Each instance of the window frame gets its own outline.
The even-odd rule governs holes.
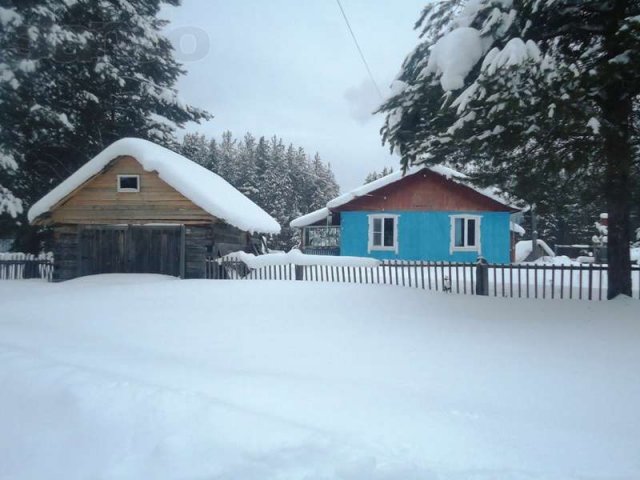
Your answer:
[[[455,215],[450,215],[450,253],[459,252],[474,252],[481,253],[481,224],[482,216],[480,215],[464,214],[459,214]],[[456,246],[455,240],[456,238],[456,220],[460,219],[463,219],[465,227],[464,244],[463,246]],[[474,220],[475,222],[474,234],[475,240],[475,245],[467,245],[468,239],[468,220]]]
[[[117,192],[122,193],[135,193],[140,192],[140,175],[136,174],[117,174]],[[125,188],[121,187],[121,178],[136,178],[137,182],[137,188]]]
[[[368,253],[375,251],[389,251],[398,253],[399,244],[398,241],[398,235],[399,215],[393,214],[380,213],[378,214],[372,214],[368,215]],[[394,229],[393,234],[393,246],[384,246],[384,223],[385,219],[389,219],[393,220],[393,225]],[[381,236],[381,241],[382,245],[374,245],[373,239],[374,233],[374,219],[380,219],[382,227]]]

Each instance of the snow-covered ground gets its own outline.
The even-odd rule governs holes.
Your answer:
[[[610,302],[520,300],[451,295],[392,286],[294,282],[182,280],[152,275],[87,277],[59,284],[30,281],[0,281],[0,479],[307,479],[549,480],[640,479],[640,310],[637,300],[622,299]]]

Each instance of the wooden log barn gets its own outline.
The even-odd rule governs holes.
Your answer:
[[[175,152],[141,139],[125,138],[112,144],[31,207],[28,216],[32,224],[51,227],[53,231],[54,280],[59,281],[98,273],[157,273],[189,278],[203,278],[205,273],[206,256],[222,256],[233,251],[254,251],[256,234],[277,234],[281,228],[272,217],[219,176]]]

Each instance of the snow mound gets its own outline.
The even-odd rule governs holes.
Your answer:
[[[523,236],[525,233],[525,229],[520,225],[516,223],[512,222],[510,222],[510,231],[515,233],[519,235],[519,236]]]
[[[233,252],[221,258],[224,259],[236,260],[244,262],[250,268],[259,268],[267,266],[282,265],[320,265],[333,266],[356,267],[366,267],[373,268],[378,267],[381,263],[379,260],[361,257],[341,256],[310,255],[304,254],[297,249],[293,249],[286,253],[273,253],[256,256],[252,254],[241,251]]]
[[[161,179],[211,215],[245,231],[276,234],[280,232],[280,226],[272,217],[218,175],[177,153],[148,141],[135,138],[124,138],[113,143],[32,206],[28,213],[29,222],[47,212],[59,202],[91,178],[99,173],[115,158],[126,155],[134,157],[146,171],[156,171]]]
[[[442,87],[444,91],[460,90],[464,85],[465,78],[477,63],[481,60],[492,40],[482,36],[478,30],[470,27],[460,27],[446,34],[437,41],[431,49],[427,65],[421,73],[426,76],[431,74],[438,76]]]
[[[531,253],[533,249],[532,246],[532,240],[523,240],[516,243],[515,248],[515,262],[518,263],[525,261],[526,259]],[[543,252],[549,257],[553,257],[556,255],[553,251],[548,245],[547,243],[540,239],[538,239],[537,242],[538,246],[542,248]]]
[[[563,255],[557,256],[545,255],[530,263],[537,264],[547,265],[568,266],[579,266],[584,262],[575,261],[571,259],[567,256]],[[592,259],[594,257],[588,257]]]

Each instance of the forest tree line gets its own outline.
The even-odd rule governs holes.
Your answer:
[[[263,136],[257,138],[250,133],[246,133],[243,138],[234,138],[230,131],[225,131],[220,138],[207,138],[204,134],[190,133],[185,135],[179,149],[183,155],[219,175],[270,214],[282,227],[281,233],[269,239],[269,246],[274,249],[288,250],[298,243],[298,232],[288,226],[291,220],[301,215],[325,206],[328,200],[338,195],[339,188],[329,163],[324,164],[318,152],[311,158],[303,148],[284,143],[283,139],[274,135],[268,139]]]

